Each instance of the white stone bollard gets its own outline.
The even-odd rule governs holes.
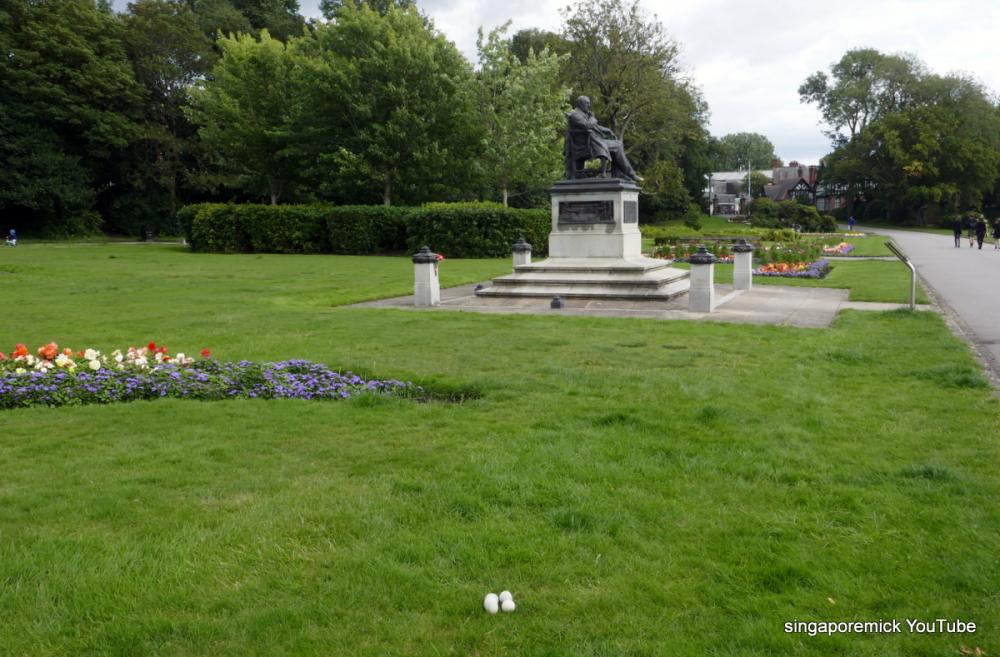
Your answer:
[[[427,245],[411,257],[414,264],[414,305],[420,307],[440,305],[440,287],[438,275],[438,257],[436,253],[430,250]]]
[[[733,280],[734,289],[747,291],[752,289],[752,266],[753,246],[749,244],[742,238],[732,249],[735,255],[734,261]]]
[[[515,269],[521,265],[526,265],[531,263],[532,244],[526,242],[522,236],[513,246],[513,264]]]
[[[704,246],[700,246],[697,252],[690,257],[689,261],[691,265],[689,297],[689,311],[694,312],[702,312],[709,313],[713,311],[715,306],[714,271],[715,256],[709,252]]]

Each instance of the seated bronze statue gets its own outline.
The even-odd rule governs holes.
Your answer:
[[[586,96],[580,96],[577,100],[575,109],[567,115],[568,127],[564,148],[566,179],[587,178],[586,161],[596,159],[601,159],[600,177],[608,177],[608,165],[612,166],[612,176],[639,183],[643,179],[637,175],[626,157],[623,144],[609,128],[599,125],[591,110],[591,100]]]

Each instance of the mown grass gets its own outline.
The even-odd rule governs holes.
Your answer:
[[[871,256],[892,256],[891,252],[885,245],[886,237],[879,235],[869,235],[862,237],[847,237],[842,240],[856,247],[847,255],[852,257]]]
[[[841,259],[831,260],[832,269],[824,279],[812,279],[754,276],[753,281],[755,285],[784,285],[802,287],[823,287],[849,290],[849,300],[856,301],[894,303],[909,303],[910,279],[909,270],[899,262],[862,260],[853,261]],[[731,284],[733,277],[733,264],[715,264],[714,269],[714,277],[717,284]],[[930,302],[918,281],[917,303],[925,304]],[[690,268],[686,263],[677,263],[673,266],[681,268]]]
[[[443,386],[477,388],[482,397],[464,404],[430,404],[362,398],[347,403],[161,401],[102,407],[15,410],[0,416],[0,653],[15,655],[832,655],[956,655],[963,644],[993,650],[998,625],[1000,453],[996,438],[1000,407],[971,357],[933,314],[847,313],[826,330],[550,316],[504,316],[331,307],[379,287],[409,288],[409,264],[383,258],[197,256],[159,247],[108,247],[99,260],[91,249],[5,251],[0,344],[60,340],[107,349],[154,338],[179,350],[211,346],[219,359],[300,357]],[[979,623],[976,636],[848,635],[826,638],[783,634],[785,620],[859,620],[958,617]],[[515,593],[518,612],[491,618],[481,611],[482,595],[506,588]],[[446,261],[441,270],[503,265]]]

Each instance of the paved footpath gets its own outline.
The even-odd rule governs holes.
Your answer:
[[[943,304],[958,317],[960,325],[994,371],[1000,377],[1000,250],[994,250],[992,239],[988,236],[981,250],[970,248],[964,234],[960,248],[955,248],[952,234],[944,235],[857,226],[857,230],[889,236],[911,260],[925,285],[931,287]]]

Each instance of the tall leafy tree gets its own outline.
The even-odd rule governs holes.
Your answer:
[[[560,57],[544,49],[539,53],[530,50],[522,63],[512,51],[511,42],[506,36],[510,22],[491,31],[485,39],[481,29],[477,43],[481,67],[476,76],[483,123],[485,129],[482,158],[486,175],[498,188],[504,206],[508,204],[509,191],[516,186],[535,187],[547,186],[560,176],[563,164],[562,139],[568,108],[568,90],[559,84]]]
[[[235,8],[239,10],[249,21],[254,30],[267,30],[271,38],[287,41],[291,37],[301,36],[305,22],[299,11],[299,0],[230,0]]]
[[[390,7],[403,8],[407,8],[415,6],[415,2],[410,0],[320,0],[319,7],[324,17],[331,20],[335,18],[343,6],[350,5],[357,9],[365,5],[383,15],[387,13]]]
[[[6,215],[19,215],[22,227],[38,232],[65,233],[95,228],[95,203],[107,199],[120,181],[114,176],[114,159],[137,135],[141,91],[134,78],[123,44],[121,23],[107,4],[88,0],[15,0],[3,3],[0,13],[0,46],[5,55],[0,62],[0,158],[5,172],[0,178],[0,207]]]
[[[575,96],[582,94],[591,97],[596,113],[625,143],[633,163],[646,180],[643,201],[646,211],[685,214],[692,198],[700,198],[705,174],[710,170],[707,133],[704,128],[708,109],[697,88],[680,74],[678,62],[679,45],[669,37],[656,17],[647,16],[636,0],[582,0],[565,11],[563,34],[571,56],[563,74]]]
[[[519,30],[511,37],[510,50],[522,63],[526,63],[532,51],[537,55],[546,50],[560,55],[568,53],[570,44],[560,35],[550,31],[533,28]],[[568,62],[568,58],[564,61]]]
[[[297,44],[309,68],[308,133],[306,146],[314,151],[314,179],[323,195],[341,201],[371,201],[379,199],[386,204],[448,198],[461,194],[479,172],[473,164],[482,129],[477,123],[470,67],[453,44],[427,24],[415,8],[390,7],[384,15],[365,5],[358,8],[348,3],[338,11],[337,20],[317,27],[315,34]]]
[[[297,85],[294,54],[281,42],[271,38],[267,30],[262,30],[259,39],[245,34],[222,38],[219,43],[224,55],[213,69],[210,77],[191,91],[191,103],[187,111],[189,119],[199,126],[199,135],[213,151],[230,185],[256,197],[266,197],[273,205],[293,191],[298,169],[298,132],[296,123],[301,114],[302,95]]]
[[[175,214],[179,197],[185,188],[191,188],[203,154],[195,129],[187,120],[183,112],[191,86],[206,75],[216,60],[211,40],[204,35],[190,6],[182,0],[139,0],[130,4],[124,18],[126,47],[137,79],[144,89],[144,108],[139,138],[134,142],[130,153],[120,161],[126,182],[125,189],[119,193],[114,221],[118,228],[134,232],[141,226],[153,227]]]
[[[799,87],[800,101],[817,104],[828,127],[827,134],[836,142],[841,143],[857,136],[868,124],[889,113],[899,111],[912,103],[916,81],[926,72],[922,64],[910,56],[884,54],[874,49],[867,48],[850,50],[837,62],[830,67],[830,74],[820,71],[813,74]]]
[[[306,22],[299,12],[299,0],[184,0],[194,12],[203,31],[211,37],[241,33],[252,33],[258,36],[260,31],[266,29],[272,38],[284,41],[302,34]]]
[[[758,133],[744,133],[729,133],[719,139],[712,161],[712,168],[716,171],[735,171],[739,170],[769,168],[773,160],[777,158],[773,145],[767,137]]]
[[[660,99],[657,91],[677,74],[679,46],[666,35],[662,25],[655,18],[649,19],[642,11],[637,0],[586,0],[566,9],[563,35],[570,44],[571,56],[567,70],[567,76],[575,93],[588,95],[607,126],[621,139],[644,114],[653,110]]]
[[[918,61],[903,58],[908,63],[905,84],[894,82],[889,100],[880,105],[865,107],[853,114],[846,132],[835,136],[835,150],[825,159],[821,179],[846,191],[850,199],[861,198],[869,202],[868,209],[879,208],[889,220],[925,223],[930,213],[946,213],[980,205],[983,195],[994,189],[1000,176],[1000,114],[986,90],[976,81],[960,76],[940,76],[929,73]]]
[[[230,0],[186,0],[194,13],[199,26],[205,35],[214,40],[221,36],[240,33],[251,33],[254,29],[246,15],[234,6]]]

